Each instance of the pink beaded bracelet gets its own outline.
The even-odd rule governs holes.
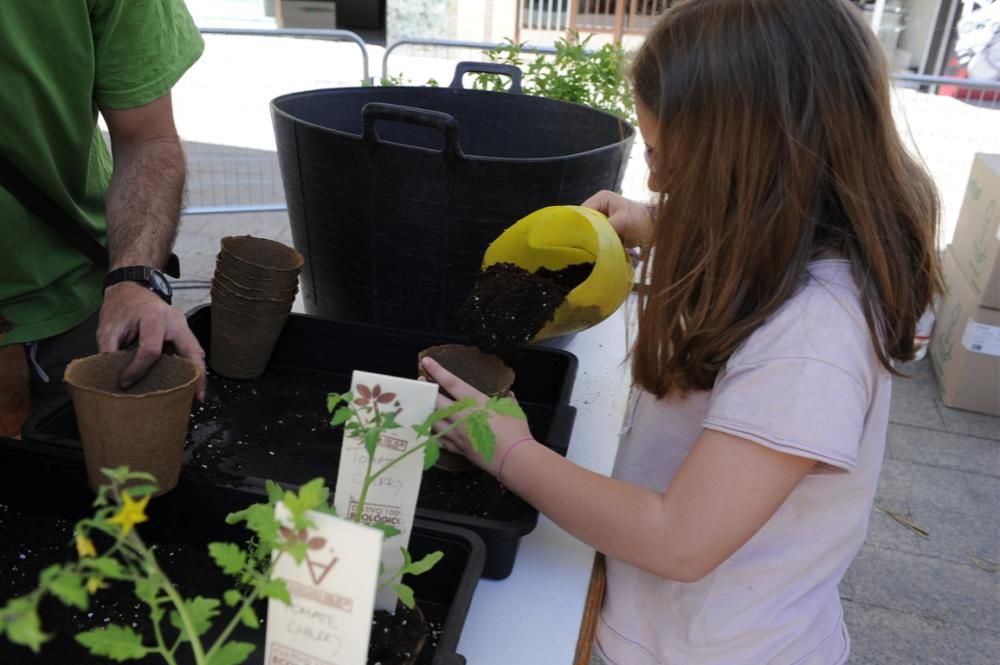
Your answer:
[[[501,485],[503,484],[502,477],[502,471],[506,460],[516,447],[527,441],[532,441],[534,437],[526,437],[516,442],[508,448],[501,460],[498,469],[497,478]]]

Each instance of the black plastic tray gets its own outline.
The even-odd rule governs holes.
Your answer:
[[[304,315],[290,315],[264,375],[252,381],[234,381],[211,374],[206,405],[195,405],[186,455],[184,476],[188,481],[235,488],[263,495],[265,478],[293,487],[321,475],[331,486],[336,482],[342,432],[329,428],[325,402],[326,393],[347,391],[353,369],[414,378],[417,373],[417,353],[430,346],[461,340],[422,333],[396,331],[363,324],[335,322]],[[481,536],[488,548],[484,577],[501,580],[511,573],[521,537],[531,532],[537,523],[537,511],[517,497],[502,490],[492,478],[477,469],[457,475],[432,468],[424,478],[416,516],[470,529]],[[536,437],[560,455],[567,451],[576,411],[569,403],[577,365],[576,357],[562,350],[525,348],[504,358],[517,374],[513,388]],[[25,437],[80,451],[79,436],[71,403],[67,402],[24,433]],[[450,490],[470,484],[484,499],[476,515],[460,512],[448,502]],[[189,313],[189,325],[206,349],[210,348],[210,309],[206,305]]]
[[[480,538],[468,530],[418,518],[408,547],[416,559],[438,549],[445,553],[441,562],[428,573],[405,580],[414,590],[418,605],[444,620],[432,661],[434,665],[464,665],[466,658],[456,653],[458,642],[485,559],[485,547]],[[38,442],[23,442],[0,438],[0,504],[27,515],[39,517],[43,523],[54,523],[57,518],[73,522],[89,514],[94,493],[87,487],[83,461],[72,451]],[[185,545],[201,547],[212,541],[244,542],[247,532],[241,528],[224,524],[225,515],[259,500],[256,496],[244,491],[200,485],[182,480],[175,490],[152,501],[149,507],[150,522],[138,527],[149,542],[161,545]],[[5,665],[71,663],[82,664],[101,662],[87,655],[65,634],[37,655],[0,637],[0,662]],[[258,647],[247,661],[248,665],[263,665],[265,629],[251,630],[240,626],[233,639],[255,643]],[[24,534],[0,531],[0,540],[16,540]],[[6,572],[24,562],[0,562]],[[74,553],[71,543],[67,542],[66,559]],[[160,663],[155,657],[140,662]],[[9,600],[0,596],[0,606]],[[214,589],[204,595],[218,595]]]

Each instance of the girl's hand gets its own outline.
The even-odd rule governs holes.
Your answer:
[[[457,427],[441,437],[440,441],[446,450],[464,455],[475,464],[492,475],[497,476],[502,461],[513,445],[532,436],[526,421],[508,416],[494,416],[489,420],[496,439],[492,460],[488,462],[474,450],[461,426]],[[423,369],[450,397],[438,393],[436,409],[446,408],[456,400],[472,398],[480,404],[486,403],[487,396],[470,386],[430,358],[424,358],[421,363]],[[453,421],[444,420],[438,422],[433,429],[436,434],[451,426]],[[461,420],[461,413],[452,420]]]
[[[647,248],[652,232],[652,219],[648,208],[621,195],[607,190],[602,190],[592,196],[582,203],[583,206],[591,208],[606,215],[612,226],[621,238],[626,248],[636,247]]]

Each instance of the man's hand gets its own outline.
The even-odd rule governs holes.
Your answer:
[[[188,326],[184,313],[165,302],[150,290],[135,282],[122,282],[106,288],[104,300],[100,313],[97,337],[99,351],[103,353],[118,350],[138,336],[139,345],[133,360],[124,370],[120,379],[122,388],[128,388],[144,376],[160,357],[165,342],[173,343],[180,355],[194,362],[199,367],[198,399],[204,401],[207,384],[205,365],[205,353]]]
[[[600,212],[607,216],[610,223],[622,240],[626,248],[639,247],[647,250],[652,233],[652,221],[649,210],[644,206],[609,190],[602,190],[588,198],[582,205]]]

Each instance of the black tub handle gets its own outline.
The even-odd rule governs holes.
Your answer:
[[[471,61],[464,61],[457,64],[454,77],[449,88],[464,89],[463,78],[466,73],[489,73],[510,77],[511,85],[507,92],[514,93],[522,93],[521,81],[523,72],[516,66],[500,63],[479,62]]]
[[[363,138],[366,142],[377,144],[381,142],[374,126],[378,120],[383,120],[420,125],[440,130],[444,133],[444,148],[442,152],[448,159],[461,157],[462,153],[459,141],[458,123],[454,117],[446,113],[413,107],[377,102],[369,102],[362,108],[363,128]]]

